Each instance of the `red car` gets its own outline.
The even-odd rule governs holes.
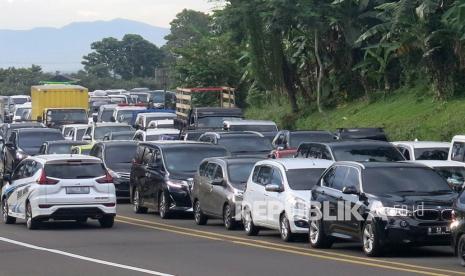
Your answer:
[[[293,131],[283,130],[278,132],[274,139],[272,143],[274,150],[270,153],[269,157],[274,159],[279,158],[290,158],[295,156],[297,149],[302,142],[324,142],[336,140],[334,134],[328,131]]]

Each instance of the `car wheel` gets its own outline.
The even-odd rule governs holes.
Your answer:
[[[159,214],[162,219],[168,219],[170,214],[169,213],[169,209],[170,203],[168,198],[166,197],[165,192],[161,192],[159,197],[158,206]]]
[[[106,215],[101,218],[97,220],[99,221],[101,227],[104,228],[112,228],[114,224],[114,216],[110,215]]]
[[[328,237],[324,231],[323,225],[321,220],[312,220],[310,221],[309,230],[309,241],[311,246],[315,248],[329,248],[331,247],[333,243],[333,239],[332,237]]]
[[[457,251],[457,256],[461,265],[464,266],[465,266],[465,234],[462,234],[459,239]]]
[[[14,224],[16,222],[16,218],[12,217],[8,215],[8,207],[7,200],[6,198],[2,200],[2,212],[3,222],[6,224]]]
[[[147,208],[145,207],[140,206],[141,203],[140,196],[138,189],[135,189],[133,197],[133,208],[134,212],[139,214],[143,213],[147,213]]]
[[[244,229],[247,235],[250,236],[254,236],[258,235],[259,231],[258,227],[257,227],[254,225],[251,213],[249,210],[246,210],[243,219]]]
[[[233,230],[237,227],[237,223],[234,218],[233,213],[231,210],[231,206],[228,204],[226,204],[223,209],[223,221],[224,225],[227,230]]]
[[[282,214],[280,218],[280,232],[282,240],[286,242],[289,242],[293,240],[293,234],[291,231],[290,227],[290,223],[286,215],[287,214]]]
[[[39,228],[39,221],[33,218],[32,215],[32,208],[30,203],[28,202],[27,201],[26,208],[26,215],[25,217],[26,221],[26,225],[29,230],[34,230]]]
[[[382,252],[377,231],[376,230],[376,226],[373,222],[368,222],[364,225],[362,233],[363,250],[367,256],[371,257],[380,256]]]
[[[201,206],[199,200],[196,200],[194,204],[194,218],[197,225],[204,225],[206,224],[208,219],[203,212],[202,213]]]

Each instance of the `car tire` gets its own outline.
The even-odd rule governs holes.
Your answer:
[[[223,223],[226,229],[228,230],[232,230],[236,229],[237,225],[237,223],[234,217],[233,213],[229,204],[225,204],[223,210]]]
[[[148,209],[145,207],[140,206],[141,202],[140,198],[140,194],[138,189],[135,189],[134,193],[133,194],[133,211],[138,214],[142,214],[147,213]]]
[[[252,216],[250,211],[248,210],[247,209],[244,213],[243,219],[244,229],[247,235],[250,236],[254,236],[258,235],[259,231],[259,229],[258,227],[254,225]]]
[[[6,224],[12,224],[16,223],[16,218],[8,215],[8,207],[7,200],[4,198],[2,201],[2,214],[3,222]]]
[[[104,228],[112,228],[114,224],[114,221],[115,217],[111,215],[106,215],[101,218],[97,220],[99,221],[101,227]]]
[[[158,209],[160,217],[160,218],[164,219],[168,219],[170,216],[169,207],[170,205],[169,198],[167,198],[165,192],[160,192],[158,203]]]
[[[332,246],[334,239],[331,237],[327,236],[324,230],[324,228],[321,220],[312,220],[310,221],[309,230],[309,240],[311,247],[316,248],[324,249],[325,248],[329,248]]]
[[[206,225],[208,220],[207,216],[202,212],[200,202],[199,200],[196,200],[194,204],[194,218],[197,225]]]
[[[294,236],[292,232],[291,232],[289,219],[287,217],[285,213],[283,213],[280,217],[279,226],[280,224],[280,231],[281,239],[285,242],[289,242],[293,240]]]
[[[378,231],[377,232],[376,226],[377,225],[372,222],[367,222],[364,226],[362,232],[362,247],[365,254],[370,257],[374,257],[382,255],[382,249],[380,243]]]
[[[28,201],[26,204],[26,213],[25,217],[26,221],[26,225],[27,229],[31,230],[35,230],[39,228],[40,224],[40,222],[32,217],[32,208],[30,203]]]
[[[458,240],[457,251],[457,256],[461,265],[465,267],[465,234],[462,234]]]

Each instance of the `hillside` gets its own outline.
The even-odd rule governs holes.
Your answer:
[[[82,56],[90,52],[90,44],[103,38],[108,37],[114,37],[120,39],[126,34],[138,34],[159,46],[165,44],[164,37],[169,33],[169,29],[158,27],[135,21],[122,19],[116,19],[111,21],[79,22],[73,23],[60,28],[37,28],[29,30],[0,30],[0,67],[27,67],[33,64],[39,65],[43,67],[44,71],[53,71],[58,70],[64,72],[69,72],[76,71],[82,68],[81,61]]]
[[[457,134],[465,134],[465,125],[463,124],[465,116],[465,98],[458,98],[443,102],[434,101],[432,97],[427,95],[423,89],[418,88],[413,90],[402,90],[396,91],[390,96],[372,103],[365,101],[356,101],[334,109],[326,110],[323,114],[306,112],[299,114],[295,124],[297,129],[325,129],[334,130],[339,127],[384,127],[391,140],[411,140],[417,138],[421,140],[435,140],[450,141],[451,137]],[[281,126],[285,124],[282,114],[289,113],[289,106],[268,106],[262,109],[249,108],[246,113],[247,118],[276,120]]]

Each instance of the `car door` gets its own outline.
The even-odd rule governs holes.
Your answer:
[[[144,146],[139,145],[137,148],[135,156],[132,162],[131,172],[130,177],[131,193],[131,197],[133,200],[133,194],[137,188],[141,193],[142,185],[142,181],[145,180],[141,177],[143,176],[145,172],[144,172],[142,162],[145,150]],[[140,198],[143,201],[143,199],[141,195]],[[142,205],[144,203],[142,202],[141,202]]]
[[[9,137],[8,141],[8,145],[5,145],[5,152],[4,163],[5,171],[8,172],[12,172],[15,167],[15,158],[17,147],[16,149],[17,145],[16,140],[17,134],[16,132],[12,132]]]
[[[151,206],[153,207],[154,206],[153,195],[153,190],[149,181],[147,181],[150,177],[150,173],[148,170],[149,164],[150,166],[153,160],[153,149],[149,147],[146,147],[144,153],[142,160],[142,163],[140,167],[139,178],[140,195],[142,200],[143,200],[145,205]]]
[[[284,207],[285,202],[283,180],[283,176],[280,169],[275,166],[271,166],[272,172],[271,179],[269,184],[276,185],[280,186],[282,192],[275,192],[265,191],[265,197],[267,208],[266,220],[265,222],[268,227],[275,229],[279,229],[279,217]]]
[[[251,189],[252,199],[252,214],[253,220],[256,225],[267,226],[267,215],[268,211],[267,210],[269,206],[267,204],[265,187],[267,184],[271,184],[271,180],[273,172],[272,167],[266,165],[262,165],[258,173],[256,181]]]
[[[338,207],[341,205],[343,208],[343,193],[342,195],[343,182],[347,174],[348,170],[347,166],[336,166],[324,176],[322,185],[326,187],[325,191],[327,200],[327,206],[323,206],[323,212],[327,219],[324,223],[329,232],[338,235],[344,235],[345,231],[341,231],[341,228],[344,228],[344,216],[343,209]]]
[[[209,162],[206,167],[205,175],[204,180],[201,187],[201,193],[203,196],[203,198],[201,202],[202,210],[206,213],[212,215],[214,214],[213,207],[213,199],[212,194],[214,187],[212,184],[218,165],[217,164],[213,162]]]
[[[204,184],[205,186],[206,178],[206,169],[208,165],[209,161],[205,161],[200,164],[198,173],[194,177],[194,182],[192,188],[191,197],[193,203],[196,199],[198,200],[202,203],[204,199],[205,196],[202,191]]]
[[[216,180],[221,179],[223,180],[222,185],[212,185],[211,198],[210,196],[211,208],[211,212],[214,216],[218,217],[222,217],[223,215],[223,207],[227,193],[228,185],[224,178],[225,172],[225,168],[224,168],[219,164],[218,163],[213,177],[212,180]]]
[[[25,160],[18,165],[11,176],[11,180],[10,184],[6,187],[5,191],[5,195],[7,198],[8,208],[13,217],[17,217],[24,218],[25,214],[25,204],[27,197],[29,189],[30,179],[28,179],[28,166],[31,167],[31,161]]]
[[[360,236],[361,222],[357,217],[357,216],[351,213],[349,218],[345,215],[349,213],[346,209],[344,220],[340,228],[343,233],[356,239]],[[352,188],[359,192],[361,191],[360,186],[360,173],[358,168],[352,167],[347,167],[347,173],[343,183],[343,188]],[[343,199],[345,204],[345,208],[354,208],[354,206],[361,206],[358,210],[359,214],[362,215],[366,206],[361,202],[358,194],[342,194]]]
[[[151,152],[152,157],[147,166],[147,168],[145,184],[149,193],[149,201],[153,202],[154,206],[158,206],[159,193],[163,191],[163,185],[165,177],[166,171],[162,158],[162,154],[160,149],[156,147],[156,148],[151,149],[150,154]]]

